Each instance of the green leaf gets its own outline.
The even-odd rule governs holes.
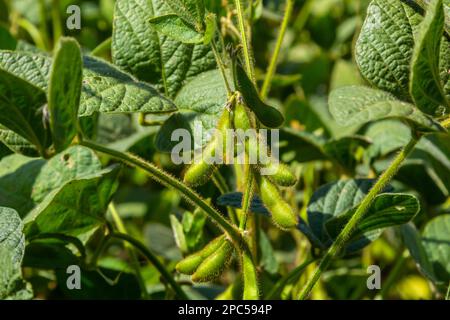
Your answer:
[[[44,199],[25,217],[24,222],[26,226],[25,232],[27,236],[31,237],[45,233],[60,233],[66,235],[77,237],[85,243],[95,231],[106,222],[105,215],[109,203],[118,186],[117,179],[119,171],[119,167],[111,167],[88,176],[72,180],[62,187],[52,191],[46,195]]]
[[[212,13],[208,13],[205,18],[206,28],[203,39],[203,43],[206,45],[210,44],[211,42],[214,38],[216,31],[217,28],[216,15]]]
[[[50,116],[50,124],[52,132],[53,144],[58,153],[70,145],[77,132],[78,118],[78,109],[80,100],[82,81],[82,71],[83,65],[80,48],[76,40],[69,38],[62,38],[58,43],[54,55],[50,76],[50,80],[48,92],[48,105]]]
[[[355,47],[356,61],[363,76],[373,85],[381,89],[389,92],[400,98],[405,99],[409,99],[409,81],[410,63],[414,46],[414,29],[420,22],[421,18],[419,14],[406,4],[401,1],[383,0],[373,0],[367,10],[367,16],[365,20]]]
[[[444,24],[444,14],[442,0],[433,0],[427,10],[426,16],[420,27],[421,28],[414,50],[412,60],[412,68],[410,86],[411,95],[417,107],[424,112],[433,116],[442,116],[450,112],[450,102],[447,101],[441,81],[439,54],[441,47],[441,40],[443,36]],[[439,108],[441,106],[445,109]]]
[[[364,236],[364,234],[368,232],[393,226],[405,224],[412,220],[415,215],[420,211],[420,204],[417,198],[414,196],[406,194],[379,194],[375,199],[363,220],[358,224],[351,237],[353,239]],[[328,220],[325,225],[326,230],[328,234],[332,239],[336,238],[357,210],[357,206],[349,211],[337,217]]]
[[[282,161],[287,162],[296,161],[300,163],[327,159],[323,147],[325,141],[324,139],[306,131],[299,131],[289,128],[282,128],[280,131],[280,155],[282,155]]]
[[[228,206],[239,209],[242,208],[242,192],[233,192],[231,193],[223,194],[217,198],[217,204],[221,206]],[[258,195],[254,195],[251,202],[250,208],[250,212],[262,214],[270,217],[270,212],[266,209]]]
[[[412,224],[402,227],[402,233],[405,243],[412,256],[417,263],[420,271],[436,285],[443,293],[447,289],[450,278],[450,215],[446,214],[434,218],[427,223],[421,236]]]
[[[175,215],[170,215],[170,219],[172,230],[176,244],[180,251],[184,254],[188,253],[188,248],[185,235],[183,230],[183,226],[179,220],[177,219]]]
[[[141,80],[154,84],[169,97],[173,98],[185,83],[201,73],[216,68],[215,58],[209,46],[201,44],[183,44],[156,32],[150,25],[150,19],[163,15],[178,13],[169,7],[167,1],[159,0],[148,1],[144,0],[116,0],[112,43],[112,55],[114,64],[131,73]]]
[[[433,268],[433,269],[437,284],[447,286],[450,281],[450,215],[443,215],[435,218],[428,222],[422,234],[422,243],[428,259]]]
[[[26,284],[22,278],[21,265],[24,253],[25,245],[25,238],[23,232],[23,224],[19,216],[15,210],[4,207],[0,207],[0,300],[19,300],[30,299],[34,296],[29,285]]]
[[[70,148],[48,160],[40,159],[33,159],[17,154],[5,157],[0,162],[0,205],[11,207],[17,211],[22,218],[36,206],[41,203],[48,194],[60,189],[73,180],[81,179],[85,177],[93,175],[101,170],[101,164],[95,153],[87,148],[78,146]]]
[[[37,148],[41,154],[45,153],[44,149],[48,146],[46,129],[44,125],[45,119],[44,112],[46,99],[44,91],[19,77],[10,73],[9,71],[0,68],[0,124],[31,142]],[[2,57],[0,57],[0,66],[2,62]]]
[[[83,72],[83,84],[79,112],[79,116],[89,116],[97,112],[104,113],[132,113],[136,112],[157,113],[164,113],[176,111],[176,106],[169,100],[160,95],[155,88],[143,82],[138,81],[128,74],[121,71],[107,62],[93,57],[85,56],[83,60],[84,67]],[[0,72],[4,70],[13,74],[23,79],[46,92],[48,91],[47,84],[50,76],[51,58],[44,55],[32,54],[24,52],[18,52],[0,51]]]
[[[404,120],[415,129],[426,132],[431,131],[442,131],[444,130],[439,124],[416,108],[412,105],[398,100],[392,95],[386,92],[362,86],[352,86],[348,87],[343,87],[335,90],[330,94],[329,101],[330,111],[335,119],[341,126],[345,126],[357,124],[362,125],[372,121],[380,120],[388,118],[398,118]]]
[[[23,155],[31,157],[38,157],[39,153],[35,146],[28,141],[24,138],[12,131],[0,125],[0,141],[4,143],[7,147],[15,153],[23,154]]]
[[[175,12],[181,17],[192,25],[197,26],[197,28],[201,28],[205,12],[205,6],[203,0],[166,0],[167,3],[172,9]]]
[[[219,70],[214,70],[203,73],[186,84],[178,94],[175,99],[175,103],[180,111],[172,115],[163,125],[157,135],[155,141],[157,147],[160,151],[167,152],[171,152],[173,147],[177,145],[180,141],[172,141],[171,136],[173,131],[177,129],[185,129],[190,132],[191,142],[190,140],[192,150],[200,147],[207,143],[210,138],[208,130],[215,128],[218,120],[223,111],[227,100],[227,93],[221,76]],[[202,145],[194,145],[195,132],[200,132],[200,127],[202,131],[201,141],[197,141]]]
[[[68,246],[67,242],[57,239],[37,239],[31,241],[26,247],[23,262],[23,266],[26,267],[51,270],[60,269],[67,269],[68,266],[73,265],[80,265],[82,261]]]
[[[195,44],[199,43],[203,41],[203,35],[196,31],[195,27],[184,20],[175,14],[168,14],[150,19],[149,23],[156,31],[169,37],[177,41],[188,44]]]

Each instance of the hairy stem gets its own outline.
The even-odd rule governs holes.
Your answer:
[[[211,206],[192,189],[176,178],[167,173],[153,164],[141,159],[136,156],[129,153],[125,153],[110,149],[94,142],[86,141],[82,141],[80,144],[94,150],[108,155],[120,161],[143,170],[153,178],[168,187],[170,187],[178,191],[188,200],[199,207],[228,234],[230,238],[238,244],[242,242],[241,233],[215,209]]]
[[[322,259],[312,276],[309,280],[300,294],[298,299],[302,300],[307,299],[309,295],[324,271],[327,269],[332,261],[340,251],[349,239],[356,226],[360,223],[365,216],[373,202],[375,197],[388,185],[398,171],[403,162],[414,148],[418,142],[418,138],[412,138],[411,140],[397,156],[386,170],[380,177],[370,191],[365,197],[352,217],[345,226]]]
[[[110,237],[123,240],[129,243],[138,249],[155,267],[159,271],[161,275],[170,285],[173,289],[179,298],[184,300],[189,299],[185,293],[180,286],[174,279],[172,275],[159,260],[152,252],[145,247],[142,243],[126,234],[120,233],[112,233]]]
[[[281,27],[279,33],[274,51],[268,68],[266,74],[262,88],[260,94],[262,99],[265,100],[270,90],[272,80],[275,73],[279,55],[285,34],[293,11],[294,5],[294,0],[287,0],[286,5],[285,11]]]
[[[231,86],[230,85],[227,78],[225,66],[222,60],[214,39],[212,39],[211,43],[211,47],[217,64],[219,68],[219,70],[223,79],[224,83],[228,96],[231,96],[232,94]]]
[[[131,260],[131,264],[135,272],[138,283],[141,289],[143,298],[148,299],[149,297],[140,267],[138,258],[135,252],[130,244],[126,241],[125,247],[129,255]],[[122,219],[119,214],[115,205],[113,201],[109,205],[109,210],[116,226],[119,232],[128,235],[128,233]]]
[[[247,72],[250,78],[255,84],[254,67],[253,69],[252,55],[249,40],[247,36],[245,19],[243,10],[241,0],[235,0],[235,3],[237,12],[239,28],[241,36],[241,42],[243,47],[244,57]]]

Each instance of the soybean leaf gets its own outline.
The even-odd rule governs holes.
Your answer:
[[[428,259],[433,269],[436,280],[436,284],[439,285],[448,286],[450,279],[450,215],[443,215],[435,218],[428,222],[422,234],[422,243]]]
[[[0,141],[4,143],[9,149],[16,153],[19,153],[31,157],[38,157],[39,153],[35,146],[25,139],[16,133],[0,125]]]
[[[64,150],[71,143],[77,132],[78,122],[78,109],[80,100],[82,81],[82,71],[83,65],[80,48],[78,44],[75,40],[68,38],[62,38],[57,45],[54,56],[50,73],[50,79],[48,91],[48,105],[50,116],[50,123],[54,147],[57,152]]]
[[[439,54],[441,47],[441,40],[443,36],[444,24],[444,14],[442,0],[434,0],[428,7],[427,14],[421,25],[421,29],[413,52],[412,61],[412,68],[410,86],[411,95],[417,107],[424,112],[433,116],[441,116],[446,113],[450,112],[450,102],[446,101],[445,93],[441,81]],[[439,106],[443,106],[444,110],[440,110]]]
[[[58,239],[37,239],[31,241],[26,247],[23,262],[23,266],[26,267],[51,270],[58,269],[62,269],[66,270],[69,265],[80,265],[82,261],[68,246],[68,242]]]
[[[337,89],[331,92],[329,99],[330,112],[339,124],[343,126],[358,124],[362,125],[369,122],[389,118],[398,118],[406,121],[412,127],[417,130],[428,132],[433,131],[442,131],[444,130],[439,124],[416,108],[411,104],[397,100],[394,96],[386,92],[362,86],[351,86]]]
[[[218,70],[212,70],[199,75],[186,84],[179,92],[174,101],[180,111],[172,115],[163,125],[157,135],[155,140],[157,148],[161,151],[170,153],[179,142],[178,140],[172,141],[172,134],[176,129],[186,130],[190,133],[189,140],[190,149],[184,151],[187,151],[196,149],[207,143],[210,138],[210,133],[208,130],[215,128],[218,120],[223,111],[227,98],[227,93],[223,83],[223,80]],[[197,134],[199,137],[196,142],[195,138]]]
[[[15,210],[5,207],[0,207],[0,294],[0,300],[12,299],[16,300],[31,299],[33,296],[30,286],[22,279],[21,265],[24,253],[25,245],[25,238],[23,232],[23,224],[19,216]]]
[[[365,217],[358,225],[352,234],[351,238],[355,239],[362,236],[367,232],[388,227],[405,224],[412,220],[415,215],[420,211],[420,205],[418,199],[414,196],[406,194],[395,194],[381,194],[376,197]],[[357,210],[357,207],[356,207],[343,214],[328,220],[325,225],[326,230],[328,234],[332,239],[336,238]]]
[[[25,217],[24,222],[26,225],[25,233],[31,237],[45,233],[60,233],[66,235],[77,237],[84,242],[88,240],[93,233],[106,222],[104,215],[106,213],[108,205],[117,188],[117,180],[119,167],[110,167],[89,176],[71,180],[63,186],[48,193],[42,201]]]
[[[114,64],[125,70],[130,72],[139,79],[156,85],[158,89],[169,97],[173,98],[185,83],[201,73],[216,68],[214,56],[209,46],[198,44],[184,44],[169,38],[155,31],[150,25],[150,19],[163,15],[177,13],[169,7],[167,1],[157,0],[116,0],[112,43],[112,56]]]
[[[335,217],[345,214],[345,213],[358,205],[369,191],[374,181],[370,179],[352,179],[348,180],[342,180],[325,185],[316,190],[311,198],[307,209],[308,219],[308,223],[315,236],[325,245],[330,245],[332,241],[325,231],[325,225],[327,221]]]
[[[172,9],[176,13],[185,20],[198,28],[201,28],[201,24],[205,13],[205,6],[203,0],[167,0],[167,3]]]
[[[373,0],[370,4],[367,10],[367,16],[365,20],[355,47],[356,61],[363,76],[372,84],[380,89],[385,90],[404,100],[409,98],[409,79],[410,63],[414,46],[414,30],[420,22],[422,17],[406,4],[401,1],[381,0]]]
[[[157,113],[164,113],[176,111],[176,107],[171,101],[159,94],[155,88],[143,82],[138,81],[130,75],[118,69],[105,61],[93,57],[85,56],[83,60],[84,67],[83,72],[83,83],[79,111],[78,116],[89,116],[97,112],[104,113],[132,113],[136,112]],[[44,91],[48,91],[48,83],[50,75],[51,58],[44,55],[21,52],[0,51],[0,72],[4,70],[13,74],[23,79]]]
[[[189,253],[186,238],[183,230],[183,226],[181,222],[177,219],[175,215],[170,215],[170,220],[172,231],[174,236],[175,242],[177,246],[183,254]]]
[[[186,22],[181,18],[175,14],[168,14],[166,15],[160,16],[150,19],[149,23],[156,31],[173,39],[180,42],[190,44],[194,44],[199,43],[203,41],[203,35],[196,30],[194,26]]]
[[[17,41],[9,32],[6,28],[1,25],[0,26],[0,49],[3,50],[15,50],[15,49],[17,45]]]
[[[87,148],[78,146],[69,148],[63,152],[53,157],[49,160],[29,158],[18,154],[7,156],[0,161],[0,205],[11,207],[17,211],[22,218],[43,201],[47,194],[54,192],[70,182],[70,181],[93,175],[101,170],[101,164],[95,153]]]
[[[45,154],[45,150],[48,145],[47,132],[44,124],[45,120],[44,115],[44,106],[46,101],[45,92],[41,89],[29,83],[23,79],[13,74],[6,70],[0,68],[0,124],[29,141],[38,149],[41,154]]]
[[[280,154],[284,162],[289,162],[294,161],[301,162],[308,162],[316,160],[323,160],[327,159],[323,147],[325,140],[321,137],[305,131],[300,131],[289,128],[282,128],[280,131]]]

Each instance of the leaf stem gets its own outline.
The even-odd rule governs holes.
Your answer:
[[[211,47],[217,64],[218,66],[224,82],[227,93],[229,97],[232,95],[232,91],[226,75],[226,71],[225,66],[222,60],[216,45],[215,43],[215,39],[212,39],[211,43]]]
[[[243,47],[245,64],[246,65],[246,69],[250,78],[252,79],[253,83],[255,83],[254,68],[253,70],[252,56],[250,46],[247,35],[246,31],[244,14],[243,12],[241,0],[235,0],[235,3],[237,12],[239,28],[241,36],[241,42]]]
[[[131,264],[135,272],[144,299],[148,299],[149,297],[144,280],[142,274],[137,256],[131,245],[127,241],[125,247],[129,255],[131,260]],[[128,235],[126,228],[122,219],[113,201],[109,205],[109,209],[112,218],[119,232]]]
[[[126,234],[120,233],[111,233],[111,237],[114,238],[123,240],[129,243],[138,249],[155,267],[159,271],[161,275],[171,286],[179,298],[186,300],[188,298],[186,294],[182,289],[179,284],[175,281],[172,275],[159,260],[152,252],[145,247],[141,242]]]
[[[272,80],[275,73],[279,55],[285,34],[293,11],[294,5],[294,0],[287,0],[286,5],[285,11],[280,31],[277,40],[275,48],[269,66],[267,70],[266,75],[260,94],[261,98],[265,100],[270,90]]]
[[[413,137],[400,153],[396,157],[387,169],[383,173],[367,195],[364,198],[355,213],[345,226],[322,259],[312,276],[308,281],[298,298],[301,300],[307,299],[309,295],[324,271],[328,268],[331,262],[336,256],[347,242],[355,228],[362,220],[365,216],[373,202],[375,197],[388,185],[400,168],[400,166],[417,144],[418,140],[416,137]]]
[[[242,237],[240,231],[236,228],[227,220],[216,209],[211,206],[199,195],[192,189],[176,178],[167,173],[153,164],[146,161],[130,153],[125,153],[110,149],[91,141],[82,141],[80,144],[94,150],[108,155],[122,162],[141,169],[151,176],[152,178],[166,186],[174,189],[178,191],[187,199],[205,211],[211,219],[215,222],[238,244],[242,242]]]

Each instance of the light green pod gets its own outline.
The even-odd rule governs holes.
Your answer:
[[[259,186],[260,196],[263,203],[271,214],[274,224],[277,225],[280,229],[287,230],[295,227],[298,223],[297,216],[291,207],[282,197],[276,185],[275,185],[268,179],[264,177],[260,177]]]
[[[213,240],[201,250],[188,256],[182,260],[178,262],[176,266],[176,270],[181,273],[191,275],[195,272],[200,264],[208,257],[219,249],[225,240],[225,236],[221,235]]]
[[[264,168],[272,171],[272,168],[275,172],[275,173],[267,176],[271,181],[279,186],[285,187],[289,187],[293,186],[297,183],[297,179],[288,166],[284,164],[280,163],[278,163],[278,165],[271,163],[270,163],[266,166],[264,166]]]
[[[247,130],[252,128],[252,125],[245,106],[241,103],[237,103],[234,112],[233,123],[234,121],[234,128],[237,129]]]
[[[228,264],[231,258],[234,248],[230,241],[225,240],[221,247],[212,254],[207,258],[200,264],[195,272],[192,276],[192,280],[195,282],[205,282],[210,281],[216,278],[221,274]]]
[[[191,165],[186,171],[183,180],[185,183],[191,186],[200,186],[208,182],[214,172],[217,168],[217,165],[210,163],[213,161],[209,161],[215,156],[216,148],[218,142],[219,136],[214,136],[204,149],[202,153],[202,157],[200,161]],[[231,127],[231,122],[229,110],[225,110],[222,115],[217,125],[217,130],[221,132],[222,144],[222,154],[225,155],[227,143],[226,139],[227,135],[226,133],[227,129]]]

